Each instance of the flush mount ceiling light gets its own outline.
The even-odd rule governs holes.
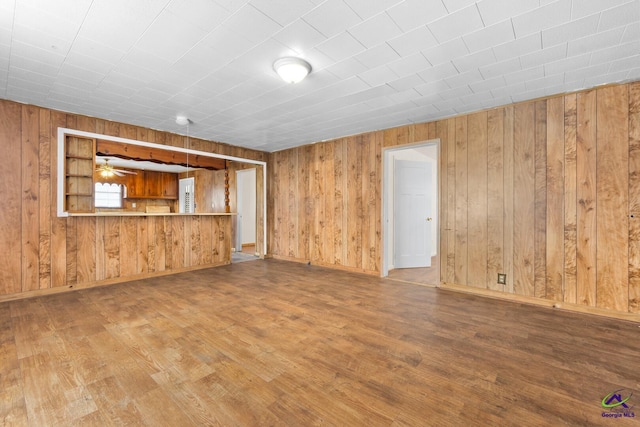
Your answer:
[[[178,115],[176,118],[176,123],[179,125],[186,125],[190,123],[190,121],[187,116]]]
[[[304,79],[311,71],[311,65],[303,59],[295,57],[284,57],[275,61],[273,65],[274,69],[283,80],[289,83],[297,83]]]

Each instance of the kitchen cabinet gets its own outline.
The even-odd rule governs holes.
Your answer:
[[[127,184],[127,198],[132,199],[136,198],[157,199],[178,199],[178,176],[174,173],[138,170],[136,175],[130,175]]]

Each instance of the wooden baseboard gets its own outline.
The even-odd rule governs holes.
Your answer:
[[[640,314],[632,313],[626,313],[595,307],[589,307],[577,304],[548,300],[535,297],[512,294],[499,291],[448,283],[442,283],[437,287],[440,289],[471,294],[508,301],[546,307],[559,310],[564,310],[573,312],[600,316],[640,323]]]
[[[147,273],[129,276],[122,278],[105,279],[105,280],[87,282],[79,284],[61,286],[57,287],[24,292],[16,294],[0,295],[0,303],[5,302],[23,299],[74,291],[80,289],[86,289],[145,279],[170,275],[178,273],[198,270],[226,265],[230,265],[230,261],[216,263],[168,270],[157,272]]]
[[[379,276],[380,272],[376,271],[358,268],[354,267],[344,266],[316,261],[307,260],[293,257],[278,255],[270,255],[270,258],[281,260],[294,262],[324,267],[334,269],[356,273]]]

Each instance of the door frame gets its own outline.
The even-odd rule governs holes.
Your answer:
[[[437,219],[436,240],[436,252],[440,257],[440,231],[441,227],[440,218],[440,209],[441,205],[440,194],[441,172],[440,168],[441,156],[441,142],[439,138],[421,141],[415,143],[383,148],[382,152],[383,172],[381,215],[382,221],[381,252],[381,260],[382,264],[381,273],[381,277],[387,277],[391,263],[390,254],[387,248],[390,227],[394,225],[389,223],[389,209],[394,209],[390,201],[392,189],[391,184],[390,164],[392,161],[392,153],[403,150],[435,145],[437,150],[436,169],[436,192],[435,199],[437,204],[434,215]],[[431,266],[438,269],[438,285],[441,277],[440,262],[437,266]]]
[[[234,236],[236,249],[236,252],[242,252],[242,217],[244,214],[244,207],[241,201],[241,198],[245,190],[243,183],[252,181],[246,179],[248,174],[253,174],[254,187],[255,191],[251,194],[256,209],[254,213],[255,230],[254,241],[256,245],[256,253],[258,250],[257,246],[258,222],[257,185],[258,174],[257,173],[257,168],[248,168],[244,169],[240,169],[236,170],[236,208],[237,212],[236,219],[236,236]]]

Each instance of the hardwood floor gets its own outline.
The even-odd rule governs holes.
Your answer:
[[[402,268],[390,270],[388,274],[388,279],[434,286],[438,285],[439,281],[438,269],[439,261],[438,256],[432,257],[431,267],[417,268]]]
[[[639,334],[638,324],[489,299],[368,276],[275,260],[263,260],[0,304],[0,424],[24,426],[70,425],[229,426],[279,425],[286,426],[335,425],[343,426],[552,425],[638,425],[638,418],[604,419],[601,403],[604,396],[621,388],[633,412],[640,406]]]

